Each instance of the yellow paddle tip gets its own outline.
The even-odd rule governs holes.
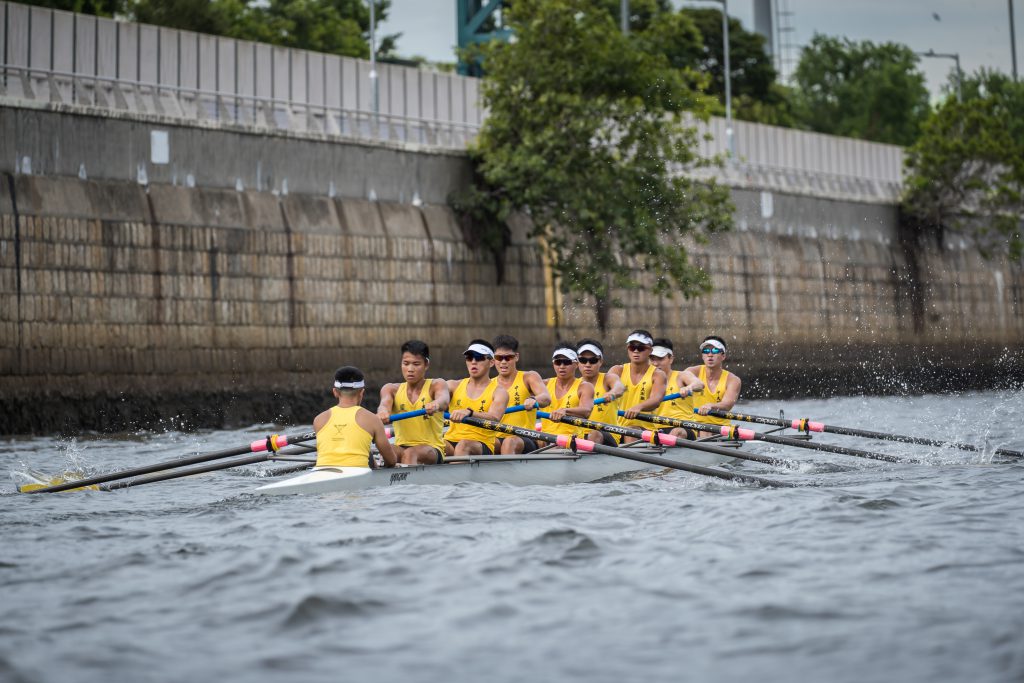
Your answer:
[[[20,493],[28,493],[42,489],[75,481],[75,479],[68,479],[58,476],[51,477],[32,472],[34,473],[21,473],[22,478],[31,478],[32,481],[18,486],[16,490]],[[69,489],[67,491],[94,490],[100,490],[98,485],[91,485]]]

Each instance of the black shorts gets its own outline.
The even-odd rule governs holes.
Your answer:
[[[443,464],[444,460],[444,450],[434,447],[432,449],[436,456],[436,464]],[[409,448],[414,447],[414,445],[404,444],[395,444],[399,448]],[[425,445],[424,443],[419,445]]]
[[[482,455],[492,455],[494,454],[491,448],[486,444],[482,442],[476,441],[482,446]],[[445,441],[450,444],[454,450],[459,442]]]
[[[505,440],[512,438],[520,438],[524,443],[524,450],[521,452],[524,454],[533,452],[539,449],[537,441],[532,438],[518,435],[513,435],[509,436],[506,436],[498,440],[499,448],[500,451],[500,444]]]
[[[683,430],[685,440],[695,441],[698,440],[698,432],[690,428],[679,427],[677,428]],[[678,427],[659,428],[658,433],[670,435],[673,430]]]

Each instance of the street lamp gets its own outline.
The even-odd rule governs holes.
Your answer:
[[[376,28],[375,23],[375,0],[369,0],[370,18],[370,57],[371,67],[369,77],[371,82],[372,102],[373,112],[375,115],[379,114],[379,99],[378,76],[376,68],[376,47],[375,32]]]
[[[935,58],[949,58],[954,60],[956,64],[957,82],[957,94],[958,102],[962,102],[962,84],[963,78],[960,63],[959,53],[936,53],[932,48],[926,52],[920,52],[914,53],[919,56]]]
[[[713,2],[721,4],[723,34],[724,78],[725,83],[726,127],[727,142],[730,155],[730,162],[734,163],[736,159],[735,141],[733,127],[731,101],[731,78],[727,0],[688,0],[699,2]]]

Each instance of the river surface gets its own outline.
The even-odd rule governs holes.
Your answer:
[[[992,461],[993,447],[1024,449],[1024,391],[979,394],[795,401],[784,404],[788,417],[812,417],[833,424],[968,441],[987,447],[983,454],[827,435],[816,440],[925,459],[921,464],[895,464],[756,443],[743,449],[799,460],[796,470],[746,463],[732,468],[801,485],[792,489],[766,489],[678,472],[577,485],[516,487],[499,484],[389,487],[342,495],[261,497],[250,494],[274,464],[224,471],[119,491],[23,496],[7,481],[0,502],[0,681],[403,681],[1024,681],[1024,461]],[[247,443],[272,428],[266,425],[232,431],[0,439],[0,465],[6,473],[24,469],[106,471]],[[749,402],[737,407],[754,414],[778,415],[779,403]]]

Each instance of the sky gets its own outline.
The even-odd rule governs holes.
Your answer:
[[[1008,0],[775,0],[792,13],[789,42],[802,47],[816,33],[877,42],[900,42],[919,52],[959,53],[963,71],[968,74],[983,66],[1011,73]],[[388,20],[380,25],[382,33],[403,33],[398,43],[398,53],[403,56],[419,55],[434,61],[453,61],[456,38],[456,0],[393,0]],[[952,59],[922,58],[920,65],[933,96],[946,81],[955,64]],[[1024,1],[1014,0],[1018,74],[1024,74]],[[729,0],[729,12],[749,30],[753,30],[753,0]],[[710,6],[706,2],[698,4],[672,0],[674,6]],[[796,60],[799,50],[793,49],[790,55]]]

